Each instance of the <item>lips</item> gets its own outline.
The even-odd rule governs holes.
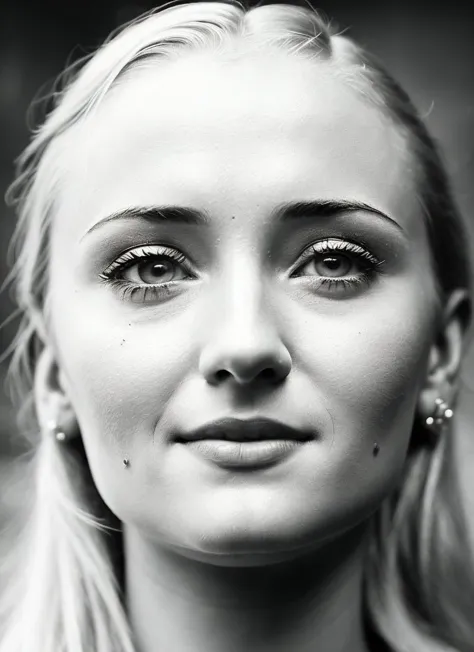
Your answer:
[[[291,440],[305,442],[315,438],[314,433],[293,428],[287,425],[271,419],[263,418],[244,420],[232,418],[225,418],[211,422],[191,431],[177,433],[173,438],[174,442],[183,443],[211,439],[244,442],[267,440]]]

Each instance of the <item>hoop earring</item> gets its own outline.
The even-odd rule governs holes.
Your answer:
[[[441,431],[444,426],[454,415],[453,409],[449,407],[448,403],[441,398],[437,398],[435,401],[435,410],[432,416],[426,417],[425,423],[430,429],[438,432]]]

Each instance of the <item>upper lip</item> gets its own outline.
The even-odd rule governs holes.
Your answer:
[[[187,442],[205,439],[214,439],[238,441],[244,442],[247,441],[281,439],[290,440],[307,441],[314,438],[314,434],[310,432],[297,429],[277,421],[266,418],[258,418],[245,420],[234,418],[225,418],[204,424],[196,429],[178,433],[173,439],[178,442]]]

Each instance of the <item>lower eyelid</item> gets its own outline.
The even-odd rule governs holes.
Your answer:
[[[151,295],[152,300],[155,299],[160,299],[172,294],[174,289],[179,289],[180,282],[172,281],[165,282],[159,285],[143,285],[131,283],[117,279],[110,279],[106,284],[119,294],[122,300],[129,300],[132,302],[141,303],[145,303],[149,300],[147,295]],[[138,296],[141,297],[141,301],[134,301],[134,297]]]

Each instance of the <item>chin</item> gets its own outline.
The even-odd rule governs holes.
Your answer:
[[[227,567],[256,567],[272,565],[291,561],[316,548],[313,543],[311,549],[306,548],[278,549],[267,543],[266,545],[261,541],[252,545],[247,541],[247,545],[238,545],[234,544],[227,547],[221,544],[220,546],[214,543],[207,551],[203,545],[200,549],[183,546],[175,546],[175,552],[189,559],[216,566]]]
[[[320,546],[331,540],[335,535],[327,531],[318,533],[307,529],[296,532],[291,528],[284,530],[280,527],[272,530],[267,525],[265,529],[253,530],[247,526],[239,529],[235,525],[227,529],[215,529],[211,532],[203,532],[202,527],[197,536],[188,536],[187,541],[183,543],[175,541],[168,545],[179,554],[191,559],[219,566],[261,566],[290,561],[309,553],[317,551]]]

